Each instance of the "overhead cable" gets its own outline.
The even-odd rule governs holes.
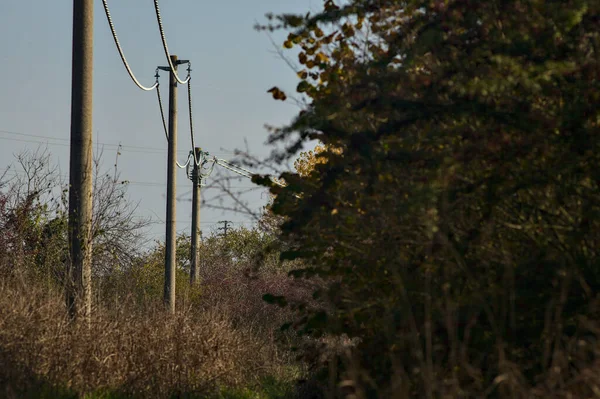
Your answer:
[[[189,117],[190,123],[190,127],[192,146],[192,151],[188,152],[188,157],[185,164],[180,164],[177,160],[176,163],[177,166],[182,169],[187,168],[192,160],[197,165],[196,157],[194,147],[193,123],[192,114],[191,91],[188,79],[188,106],[190,115]],[[157,84],[157,95],[163,128],[167,143],[170,139],[165,118],[164,109],[162,103],[162,99],[160,93],[160,86],[161,85]],[[157,83],[159,80],[159,70],[157,67],[156,73],[156,77]],[[191,68],[188,67],[188,78],[190,77]]]
[[[0,134],[7,134],[28,137],[47,139],[45,140],[25,140],[8,137],[4,137],[0,136],[0,140],[22,141],[23,142],[40,143],[44,144],[69,146],[69,138],[56,137],[41,135],[30,134],[5,130],[0,130]],[[121,145],[121,149],[132,152],[155,153],[164,153],[164,149],[156,147],[152,147],[128,145]],[[118,144],[101,142],[94,142],[92,145],[111,148],[120,146]],[[58,141],[63,141],[66,143],[56,143],[50,142],[47,140]],[[178,150],[178,152],[186,152],[189,150]],[[131,149],[140,151],[130,151],[130,149]],[[223,151],[222,155],[227,155]]]
[[[214,167],[217,161],[216,162],[216,158],[217,157],[213,158],[213,161],[208,172],[199,171],[201,172],[199,172],[201,176],[201,177],[205,178],[210,177],[214,169]]]
[[[246,169],[227,161],[223,159],[219,159],[215,158],[217,164],[231,171],[247,178],[252,179],[254,173]],[[286,187],[286,185],[278,181],[274,177],[269,176],[269,178],[273,184],[277,185],[281,187]],[[292,194],[297,198],[301,198],[298,194]]]
[[[191,149],[193,156],[194,163],[196,166],[200,166],[199,161],[196,155],[195,147],[194,132],[193,119],[192,106],[191,85],[191,81],[189,78],[187,84],[188,100],[189,122],[190,126],[191,144],[192,148]],[[192,64],[188,63],[188,76],[191,76],[191,65]]]
[[[158,0],[154,0],[155,11],[159,28],[161,38],[166,57],[169,64],[170,70],[176,80],[180,84],[185,84],[189,82],[190,78],[189,73],[186,80],[181,80],[178,75],[176,70],[172,62],[170,53],[169,52],[161,16],[160,12],[160,8],[158,2]]]
[[[232,163],[224,159],[213,157],[212,160],[213,162],[210,169],[207,173],[203,173],[199,170],[200,178],[200,186],[206,186],[202,182],[202,180],[207,178],[211,174],[216,164],[235,173],[244,177],[251,179],[255,174],[249,170]],[[196,168],[209,162],[206,158],[207,152],[201,152],[200,157],[201,161],[200,164],[196,164]],[[269,176],[270,181],[274,184],[281,187],[286,187],[286,185],[278,181],[273,177]],[[195,151],[191,151],[189,157],[195,160],[193,161],[196,162],[195,157]],[[188,166],[186,170],[186,173],[191,180],[193,180]],[[297,198],[301,198],[301,196],[297,194],[291,194]],[[192,153],[194,153],[194,157],[192,157]]]
[[[102,0],[105,12],[110,29],[115,43],[122,61],[129,75],[135,84],[141,89],[145,91],[150,91],[155,89],[158,85],[158,81],[155,82],[154,85],[147,87],[142,85],[135,76],[128,63],[124,54],[117,36],[108,5],[107,0]]]
[[[156,89],[159,106],[162,122],[164,133],[168,143],[169,140],[169,136],[166,122],[160,91],[160,84],[157,84]],[[159,76],[158,67],[156,70],[156,77],[158,83]]]
[[[188,153],[188,157],[184,165],[180,164],[176,159],[176,165],[181,169],[186,169],[190,163],[192,158],[190,153],[189,155]]]
[[[245,172],[250,175],[250,178],[253,175],[253,174],[254,173],[249,170],[232,163],[226,160],[222,159],[218,159],[218,161],[226,164],[241,171]],[[222,164],[221,166],[223,166]]]
[[[219,165],[240,175],[244,176],[251,179],[254,173],[244,168],[227,161],[223,159],[218,159],[217,162]],[[270,180],[275,184],[282,187],[285,187],[285,185],[279,182],[274,178],[270,176]]]
[[[240,175],[251,179],[253,174],[249,171],[239,167],[227,161],[222,159],[218,159],[217,164],[231,171]]]

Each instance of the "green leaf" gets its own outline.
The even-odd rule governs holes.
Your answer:
[[[305,92],[310,89],[311,86],[307,81],[303,80],[297,85],[297,92],[301,93]]]

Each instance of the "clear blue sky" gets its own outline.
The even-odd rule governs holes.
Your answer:
[[[229,151],[244,147],[246,139],[253,154],[266,155],[272,149],[264,144],[267,136],[264,124],[284,125],[299,109],[291,103],[274,101],[265,91],[275,85],[292,91],[297,81],[292,70],[276,55],[267,35],[253,30],[254,21],[265,22],[265,12],[306,12],[321,3],[317,0],[231,0],[213,1],[191,0],[162,0],[160,4],[171,53],[193,61],[192,74],[196,143],[219,157],[231,158]],[[46,142],[65,176],[68,172],[69,152],[72,1],[0,0],[0,7],[0,170],[13,161],[13,155],[27,149],[34,150]],[[109,144],[104,149],[104,165],[109,169],[114,159],[116,145],[154,148],[158,150],[125,148],[120,159],[122,178],[132,181],[129,190],[131,201],[140,201],[139,214],[164,218],[166,181],[166,142],[162,130],[155,92],[142,92],[131,81],[122,65],[112,39],[100,0],[95,0],[94,87],[94,142]],[[132,68],[144,85],[153,84],[155,67],[166,63],[159,36],[152,1],[133,0],[125,1],[110,0],[109,4],[121,43]],[[182,161],[190,147],[185,87],[180,87],[179,147]],[[248,219],[238,214],[202,209],[203,231],[215,228],[214,222],[224,219],[248,223]],[[179,202],[177,211],[178,231],[190,231],[190,202]],[[191,198],[191,184],[180,170],[177,193],[182,198]],[[265,196],[258,192],[244,197],[256,210],[263,205]],[[158,223],[151,230],[152,237],[164,239],[164,227]],[[166,101],[167,73],[163,73],[163,96]],[[275,41],[282,43],[282,32],[273,34]],[[242,180],[236,185],[249,187],[251,182]],[[208,191],[207,198],[218,193]],[[8,132],[40,136],[32,137]]]

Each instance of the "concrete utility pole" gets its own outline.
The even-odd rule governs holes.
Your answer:
[[[71,110],[69,196],[69,243],[70,261],[67,265],[67,304],[71,317],[81,318],[89,323],[91,315],[91,230],[92,208],[92,117],[93,35],[93,0],[73,0],[72,79]]]
[[[193,188],[192,207],[192,220],[191,243],[191,253],[190,255],[191,259],[190,282],[193,286],[198,281],[199,273],[199,244],[200,222],[201,189],[200,182],[201,184],[200,168],[194,160],[194,165],[192,175]],[[197,147],[195,149],[195,159],[200,160],[202,152],[201,148]]]
[[[177,151],[177,80],[169,67],[159,67],[159,69],[169,71],[170,73],[169,88],[169,114],[168,129],[169,133],[168,148],[167,181],[166,227],[165,271],[164,293],[164,302],[173,314],[175,311],[176,288],[175,284],[176,278],[176,173]],[[171,55],[171,61],[176,72],[178,65],[189,62],[186,60],[178,60],[177,55]]]

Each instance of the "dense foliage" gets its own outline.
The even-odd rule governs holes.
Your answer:
[[[321,151],[310,172],[286,173],[281,176],[288,184],[285,188],[275,187],[272,211],[283,219],[281,238],[289,249],[281,257],[305,260],[304,267],[291,272],[299,278],[323,277],[328,285],[314,293],[333,305],[319,310],[300,306],[295,325],[304,334],[345,334],[362,339],[355,356],[346,368],[344,378],[354,382],[356,391],[370,397],[443,396],[543,396],[572,389],[592,351],[588,339],[594,337],[600,279],[599,246],[600,44],[600,2],[589,0],[550,1],[536,0],[445,1],[351,0],[338,4],[327,0],[319,14],[270,16],[266,29],[286,29],[291,31],[283,46],[298,53],[298,91],[309,103],[290,125],[273,131],[270,141],[288,144],[277,158],[290,158],[310,140],[319,140],[329,150]],[[280,101],[288,96],[276,87],[270,91]],[[591,387],[581,383],[582,395]]]

